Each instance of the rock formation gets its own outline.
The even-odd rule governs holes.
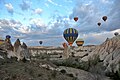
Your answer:
[[[103,61],[105,67],[106,66],[107,67],[105,71],[108,72],[114,72],[114,73],[120,69],[120,35],[118,35],[110,39],[107,38],[105,42],[100,45],[96,46],[96,47],[92,52],[88,54],[89,55],[82,58],[83,61],[87,61],[91,58],[94,58],[94,55],[98,55],[100,59],[100,61]]]
[[[12,46],[10,39],[6,39],[4,43],[1,45],[0,44],[0,49],[1,49],[6,52],[7,52],[7,57],[9,58],[13,57],[17,57],[18,62],[19,60],[23,60],[25,57],[26,60],[30,60],[30,56],[29,51],[26,44],[23,42],[22,46],[21,43],[19,39],[16,40],[14,44],[14,46]],[[1,56],[0,56],[1,58],[3,57]]]
[[[21,40],[17,39],[14,44],[14,52],[17,52],[18,47],[21,45],[20,41]]]

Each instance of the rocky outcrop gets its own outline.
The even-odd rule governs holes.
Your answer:
[[[21,40],[17,39],[14,44],[14,52],[17,52],[18,47],[21,45],[20,41]]]
[[[17,57],[18,62],[20,60],[27,59],[25,60],[30,60],[30,54],[26,44],[23,42],[22,46],[21,43],[19,39],[18,38],[14,44],[14,45],[13,47],[10,41],[10,38],[9,41],[7,40],[2,44],[0,46],[1,51],[3,51],[7,53],[8,54],[6,54],[8,58]],[[3,57],[1,56],[0,56],[1,58]]]
[[[86,61],[87,61],[91,58],[94,58],[94,55],[98,55],[100,59],[100,61],[103,61],[104,65],[104,66],[108,67],[106,68],[106,72],[115,72],[119,70],[120,68],[120,35],[118,35],[110,39],[108,37],[105,42],[100,45],[96,46],[95,50],[94,50],[90,53],[89,54],[89,55],[82,58],[81,60]]]

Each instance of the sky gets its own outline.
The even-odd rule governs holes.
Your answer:
[[[16,41],[17,38],[19,38],[21,42],[25,42],[28,46],[62,46],[63,41],[67,43],[68,42],[64,39],[63,34],[64,30],[68,28],[75,28],[78,32],[78,38],[82,38],[85,42],[84,45],[98,45],[102,43],[107,39],[105,38],[111,38],[113,37],[115,32],[116,32],[120,33],[120,0],[0,0],[0,37],[4,40],[6,35],[10,35],[12,44]],[[103,15],[108,17],[108,18],[106,22],[102,20]],[[78,16],[78,21],[74,21],[74,17]],[[101,26],[96,25],[99,22],[101,22]],[[39,41],[43,41],[42,45],[39,44]],[[76,46],[75,41],[72,45]]]

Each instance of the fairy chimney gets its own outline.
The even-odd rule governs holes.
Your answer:
[[[27,49],[27,45],[23,42],[22,47],[25,49]]]
[[[14,52],[17,52],[18,49],[21,44],[19,39],[17,39],[14,44]]]

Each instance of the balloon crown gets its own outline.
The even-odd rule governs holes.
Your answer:
[[[10,35],[6,35],[6,38],[11,38],[11,36]]]

